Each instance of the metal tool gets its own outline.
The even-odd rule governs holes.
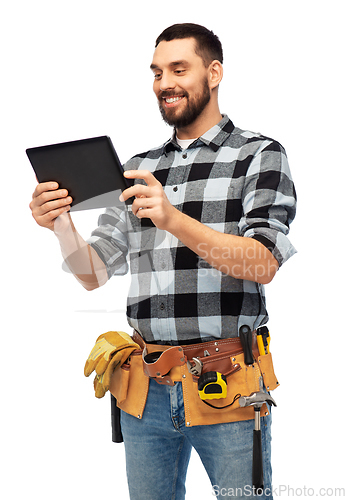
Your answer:
[[[194,362],[194,366],[188,359],[186,363],[187,363],[188,371],[193,375],[197,377],[199,377],[201,374],[203,365],[199,358],[194,357],[192,360]]]
[[[263,473],[262,447],[261,438],[260,415],[261,406],[265,403],[272,405],[277,406],[272,396],[264,391],[263,383],[263,379],[261,376],[259,379],[260,388],[260,392],[254,392],[249,396],[243,396],[239,398],[239,406],[242,407],[253,406],[255,411],[255,425],[253,437],[253,468],[252,473],[253,485],[256,491],[263,491],[264,486]]]
[[[240,327],[239,331],[239,335],[242,345],[244,353],[244,361],[246,365],[251,365],[255,362],[254,361],[252,350],[252,332],[249,326],[245,325],[244,325]]]

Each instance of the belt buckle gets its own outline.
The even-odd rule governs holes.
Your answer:
[[[201,374],[203,365],[201,361],[197,358],[195,357],[191,360],[196,364],[192,365],[192,363],[188,360],[187,359],[187,364],[188,370],[191,374],[197,377],[199,377]]]

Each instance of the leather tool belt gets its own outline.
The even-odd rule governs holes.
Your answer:
[[[259,379],[262,375],[267,390],[273,390],[279,385],[274,372],[271,353],[260,356],[257,348],[256,332],[253,333],[253,348],[254,364],[249,366],[244,363],[244,355],[242,346],[239,338],[231,338],[197,344],[177,346],[169,346],[146,343],[138,333],[134,331],[133,340],[142,348],[134,351],[126,363],[114,372],[111,380],[110,391],[117,400],[117,405],[124,411],[140,419],[142,418],[149,388],[149,380],[155,380],[158,384],[172,385],[180,381],[183,387],[186,426],[213,424],[252,419],[254,418],[254,412],[252,407],[241,408],[235,399],[237,395],[248,395],[259,390]],[[200,374],[214,370],[220,372],[227,377],[228,385],[228,393],[225,399],[212,401],[215,406],[211,408],[203,403],[198,395],[197,382]],[[262,417],[269,411],[264,404],[261,411]]]
[[[160,350],[152,350],[153,344],[146,344],[139,334],[135,332],[132,339],[141,346],[143,350],[143,365],[144,373],[151,378],[153,378],[159,383],[167,385],[174,385],[174,382],[169,373],[175,366],[182,366],[187,362],[195,382],[201,374],[210,371],[218,371],[227,376],[242,368],[239,363],[234,363],[234,356],[244,352],[239,338],[222,339],[217,341],[204,342],[199,344],[187,345],[171,347],[155,345],[155,349],[160,348]],[[253,333],[253,350],[254,356],[258,357],[257,338],[256,332]],[[193,369],[198,363],[198,359],[201,363],[202,367],[199,372],[196,366],[196,374],[193,373]]]

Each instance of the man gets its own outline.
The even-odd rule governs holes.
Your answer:
[[[67,212],[72,201],[65,189],[52,182],[37,185],[30,207],[37,223],[54,231],[59,240],[63,254],[76,277],[88,291],[103,285],[112,276],[126,273],[129,259],[132,277],[127,312],[129,324],[137,333],[138,342],[150,352],[182,345],[184,354],[202,344],[207,347],[202,355],[204,366],[213,358],[210,346],[216,344],[215,355],[228,341],[236,345],[240,328],[245,325],[253,331],[268,321],[263,285],[271,282],[277,270],[295,251],[286,236],[295,214],[296,197],[284,149],[279,143],[261,135],[236,128],[226,115],[219,113],[218,89],[223,73],[223,54],[219,39],[206,28],[191,23],[169,27],[158,37],[151,67],[154,77],[154,89],[163,119],[175,129],[172,139],[160,147],[134,157],[125,166],[125,176],[136,182],[122,193],[121,200],[135,199],[130,207],[110,208],[100,217],[99,226],[86,243],[77,233]],[[190,372],[198,368],[196,358],[187,365],[185,356],[170,372],[151,375],[148,392],[135,396],[135,401],[143,400],[143,414],[127,409],[133,387],[141,385],[145,377],[134,384],[135,355],[130,360],[130,381],[121,399],[117,393],[124,384],[125,370],[117,369],[114,376],[118,400],[123,399],[121,422],[126,452],[127,470],[131,500],[185,499],[185,476],[192,446],[197,450],[211,480],[215,497],[250,498],[253,432],[253,410],[237,408],[237,399],[251,389],[250,379],[256,371],[253,388],[257,389],[261,375],[257,355],[251,371],[244,363],[244,354],[235,351],[224,382],[229,392],[226,399],[209,399],[203,406],[203,389],[198,397],[196,380]],[[262,438],[265,494],[271,499],[270,430],[271,416],[264,405],[262,416]]]

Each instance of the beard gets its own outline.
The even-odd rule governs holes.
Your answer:
[[[201,92],[193,97],[191,97],[186,91],[174,94],[168,91],[162,91],[158,97],[160,111],[163,119],[168,125],[173,126],[178,129],[180,128],[184,128],[192,124],[201,114],[209,102],[211,97],[207,78],[205,78]],[[174,95],[183,95],[187,103],[181,112],[176,112],[175,108],[165,108],[162,102],[162,97],[174,97]]]

